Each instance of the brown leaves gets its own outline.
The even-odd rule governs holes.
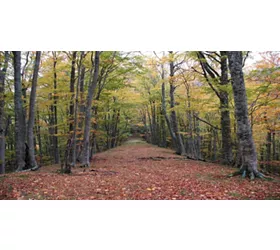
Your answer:
[[[280,199],[280,180],[272,182],[257,180],[250,182],[249,180],[238,177],[230,178],[225,177],[234,170],[233,169],[215,164],[182,159],[184,158],[175,155],[171,150],[159,148],[148,144],[136,144],[134,145],[127,145],[95,155],[93,160],[91,169],[86,169],[86,172],[79,168],[74,168],[72,175],[65,175],[54,173],[59,166],[50,166],[41,168],[38,172],[15,173],[6,175],[0,178],[0,199],[7,199],[111,199],[115,200],[124,199],[133,200],[131,199],[143,200],[148,199],[159,200],[206,199]]]

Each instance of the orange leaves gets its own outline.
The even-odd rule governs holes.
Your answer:
[[[213,199],[217,200],[224,199],[280,199],[280,182],[270,182],[258,180],[251,182],[248,180],[243,180],[239,177],[225,178],[228,174],[232,173],[233,169],[214,164],[183,159],[180,155],[175,157],[173,151],[146,144],[128,144],[99,154],[96,154],[93,158],[91,168],[84,169],[78,168],[73,168],[73,174],[67,175],[55,173],[61,166],[53,166],[43,167],[37,172],[16,173],[8,174],[0,178],[0,199],[96,199],[101,200],[105,199],[118,200],[126,199],[130,200],[134,199],[141,200],[149,199],[154,200],[161,200],[166,199],[171,200],[194,199],[202,200],[207,199]]]

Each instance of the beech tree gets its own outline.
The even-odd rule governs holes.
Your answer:
[[[32,85],[30,97],[29,108],[29,112],[28,127],[27,136],[29,151],[30,163],[30,167],[34,169],[38,168],[38,166],[35,158],[34,137],[34,124],[35,118],[36,92],[39,69],[41,57],[41,52],[37,50],[35,61],[33,74],[32,81]]]
[[[99,71],[100,51],[95,51],[94,61],[92,61],[92,71],[90,77],[90,84],[89,86],[87,98],[85,110],[85,119],[84,132],[83,151],[83,155],[82,164],[89,167],[90,165],[90,133],[91,117],[92,103],[95,89],[96,89],[98,78]]]
[[[6,50],[3,57],[2,53],[0,56],[0,174],[4,174],[5,172],[5,124],[4,126],[5,120],[5,115],[4,110],[5,102],[4,98],[5,90],[5,81],[7,68],[8,66],[9,54]]]
[[[175,107],[175,97],[174,95],[176,87],[174,79],[175,71],[176,65],[175,67],[174,60],[174,54],[171,50],[169,53],[170,57],[169,66],[170,64],[170,76],[169,80],[170,86],[170,100],[171,116],[170,114],[171,126],[173,131],[176,137],[176,141],[175,142],[177,146],[177,153],[182,155],[186,155],[185,148],[183,142],[182,137],[180,133],[177,117],[176,112],[174,109]]]
[[[13,51],[14,71],[14,93],[15,115],[15,138],[16,160],[16,167],[18,171],[22,171],[25,166],[25,137],[26,139],[25,123],[23,107],[22,94],[21,70],[21,52],[19,51]]]
[[[243,178],[248,174],[252,180],[255,176],[260,177],[264,177],[258,170],[258,163],[256,150],[249,121],[246,91],[243,73],[242,66],[243,62],[242,51],[227,51],[228,56],[230,72],[232,80],[232,85],[234,98],[235,110],[235,115],[237,123],[237,133],[238,141],[240,146],[240,150],[242,157],[242,165],[237,174],[242,174]]]
[[[118,52],[119,51],[93,52],[90,51],[57,52],[12,52],[13,64],[6,63],[8,52],[0,53],[1,103],[0,103],[1,172],[4,172],[6,162],[6,172],[13,171],[15,165],[18,171],[36,169],[38,166],[36,159],[40,156],[40,162],[45,165],[62,162],[62,173],[70,173],[73,166],[90,166],[90,160],[96,153],[118,146],[126,137],[138,133],[150,143],[161,147],[172,147],[176,153],[192,159],[228,163],[239,161],[235,153],[238,145],[243,156],[238,174],[262,177],[257,167],[258,160],[261,168],[279,159],[279,65],[276,54],[267,55],[273,62],[261,62],[247,70],[243,77],[243,84],[237,83],[237,73],[243,67],[246,56],[237,60],[242,61],[237,70],[235,59],[228,60],[231,52],[220,51],[220,52],[203,51],[194,53],[170,51],[138,56],[139,52]],[[240,129],[240,121],[233,118],[234,100],[238,100],[236,88],[244,84],[244,76],[246,83],[247,104],[235,104],[235,107],[248,105],[247,113],[243,110],[243,121],[247,120],[246,127],[251,129],[245,137],[251,136],[256,145],[253,153],[246,149],[251,144],[240,139],[245,130]],[[229,61],[232,62],[229,75]],[[249,154],[256,156],[249,159]]]

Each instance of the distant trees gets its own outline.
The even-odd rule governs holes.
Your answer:
[[[244,61],[243,52],[218,51],[178,52],[169,51],[163,52],[154,52],[152,56],[145,57],[137,52],[98,51],[48,52],[0,52],[0,174],[6,171],[38,169],[40,160],[44,164],[61,164],[62,173],[69,173],[75,165],[90,166],[92,157],[95,153],[118,146],[128,136],[137,131],[149,142],[160,147],[172,147],[177,153],[192,159],[208,161],[216,161],[229,165],[235,162],[241,167],[238,173],[252,177],[262,177],[257,167],[258,163],[265,164],[279,160],[280,141],[279,136],[279,99],[280,91],[279,86],[280,76],[279,72],[280,58],[276,53],[263,55],[264,59],[257,63],[254,69],[250,69],[243,74]]]
[[[234,107],[238,109],[240,104],[235,104],[234,91],[233,86],[241,86],[245,81],[243,76],[243,83],[234,82],[236,69],[232,70],[233,78],[229,71],[229,52],[225,51],[202,51],[190,53],[178,60],[171,50],[166,57],[163,53],[154,53],[155,57],[147,59],[147,72],[139,78],[139,90],[145,99],[141,113],[146,140],[163,147],[160,138],[163,128],[168,127],[166,136],[167,144],[173,141],[173,146],[177,153],[183,148],[187,157],[194,159],[218,161],[227,165],[243,166],[243,159],[238,157],[243,154],[240,146],[245,143],[240,141],[237,131],[239,119],[234,113]],[[242,88],[249,93],[250,103],[244,102],[240,105],[248,109],[248,115],[244,114],[244,122],[248,117],[247,126],[242,133],[249,133],[248,128],[252,129],[253,124],[260,125],[255,121],[260,121],[268,131],[264,136],[262,130],[252,136],[258,137],[262,136],[262,140],[266,140],[266,144],[258,144],[258,146],[263,145],[259,155],[264,160],[276,159],[278,146],[275,131],[277,114],[280,113],[276,107],[276,100],[279,93],[275,84],[278,79],[276,68],[268,72],[263,70],[253,74],[251,81],[256,81],[261,74],[263,77],[258,86],[257,92],[253,92],[250,85]],[[274,119],[268,122],[268,113],[261,113],[262,120],[256,120],[254,115],[261,107],[271,104],[274,108],[270,113]],[[239,52],[243,56],[239,65],[241,72],[249,52]],[[163,125],[162,119],[153,119],[159,116],[165,117]],[[177,143],[181,137],[184,146],[180,147],[181,143]],[[254,176],[260,176],[259,172],[255,169]],[[161,89],[161,100],[157,97]],[[273,72],[273,76],[267,77],[268,73]],[[245,173],[251,172],[247,168]],[[158,136],[156,141],[154,136]],[[169,77],[165,76],[169,73]]]

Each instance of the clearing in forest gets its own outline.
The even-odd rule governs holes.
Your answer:
[[[239,177],[227,178],[227,176],[235,170],[231,168],[211,163],[189,160],[177,155],[171,149],[166,149],[151,145],[139,139],[131,139],[121,146],[95,155],[90,168],[74,168],[73,173],[69,175],[58,173],[60,166],[54,166],[42,167],[39,171],[33,172],[26,172],[6,174],[0,177],[0,199],[97,199],[108,199],[115,200],[119,199],[136,200],[159,200],[170,199],[174,200],[193,199],[280,199],[280,180],[277,178],[272,181],[265,181],[258,179],[251,181]]]

